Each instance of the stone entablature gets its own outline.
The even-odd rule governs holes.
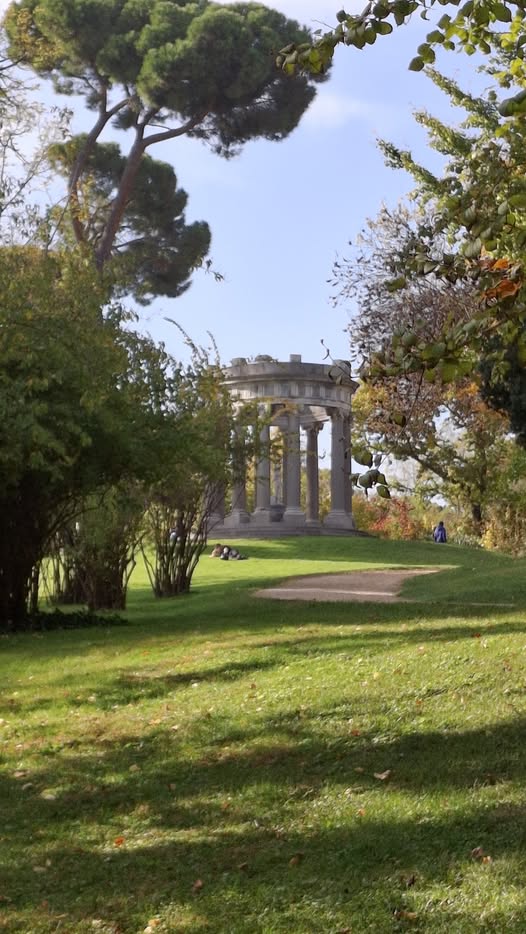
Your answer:
[[[286,404],[292,401],[298,404],[324,409],[328,404],[340,409],[347,414],[350,413],[352,395],[358,386],[337,386],[330,378],[329,373],[334,367],[322,364],[304,363],[294,354],[290,362],[272,361],[256,357],[255,361],[249,363],[243,358],[234,359],[231,366],[225,370],[226,383],[233,395],[244,402],[263,400]],[[326,420],[327,416],[320,412],[320,419]]]
[[[232,492],[232,510],[227,516],[215,515],[211,524],[218,538],[223,533],[239,535],[263,535],[348,532],[354,530],[350,473],[351,456],[350,449],[351,401],[358,384],[347,378],[340,386],[330,377],[335,365],[303,363],[300,355],[292,355],[287,363],[262,355],[249,362],[244,358],[235,358],[225,372],[225,381],[234,399],[242,403],[256,403],[264,417],[260,437],[260,453],[256,469],[255,509],[252,514],[247,513],[245,484],[242,479]],[[318,434],[324,423],[331,422],[331,510],[322,524],[319,518]],[[302,511],[300,501],[301,471],[301,432],[305,433],[306,495],[306,510]],[[271,433],[281,435],[281,456],[270,458]]]

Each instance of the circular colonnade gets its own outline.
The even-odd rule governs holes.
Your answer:
[[[210,527],[216,537],[273,537],[296,534],[348,534],[355,529],[352,513],[352,486],[349,478],[351,458],[350,444],[351,400],[358,385],[348,378],[338,385],[330,376],[333,366],[302,362],[300,355],[291,355],[288,362],[279,362],[268,356],[259,355],[251,362],[237,357],[225,371],[225,380],[232,397],[241,405],[256,404],[263,427],[260,432],[258,457],[255,466],[255,496],[254,509],[250,514],[247,510],[246,478],[240,479],[231,491],[231,511],[225,515],[221,505],[211,518]],[[331,423],[330,511],[322,522],[319,516],[319,467],[318,436],[325,423]],[[301,503],[302,433],[305,439],[304,456],[306,479],[306,502],[304,510]]]

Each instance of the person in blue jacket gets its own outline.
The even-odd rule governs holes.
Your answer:
[[[443,521],[439,521],[438,525],[434,528],[433,533],[433,538],[436,543],[447,543],[447,535],[445,527]]]

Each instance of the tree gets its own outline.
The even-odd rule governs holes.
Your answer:
[[[185,226],[183,212],[186,196],[177,187],[172,169],[147,157],[150,147],[185,135],[204,140],[221,156],[232,156],[250,139],[282,140],[293,130],[315,94],[313,78],[298,75],[292,82],[274,68],[273,54],[288,36],[299,42],[309,41],[309,33],[277,12],[256,4],[176,3],[152,0],[137,3],[115,0],[21,0],[10,5],[5,20],[11,57],[52,80],[57,92],[81,95],[95,116],[89,133],[54,151],[55,165],[68,173],[69,217],[77,242],[90,245],[99,270],[115,264],[118,275],[125,266],[130,288],[142,301],[154,294],[176,295],[187,287],[189,272],[205,258],[210,243],[206,224]],[[125,157],[116,146],[99,143],[102,133],[110,124],[119,130],[131,132],[133,140]]]
[[[92,269],[80,256],[51,256],[35,248],[4,248],[0,268],[0,293],[2,305],[0,328],[0,507],[2,515],[2,535],[0,539],[0,621],[16,628],[26,614],[32,569],[40,560],[50,536],[74,511],[77,498],[107,477],[125,469],[126,455],[119,426],[123,407],[115,386],[115,377],[122,369],[122,352],[114,342],[115,326],[111,321],[101,328],[101,291]]]
[[[180,371],[176,412],[177,417],[172,429],[173,437],[181,439],[174,454],[161,465],[155,482],[148,491],[144,524],[143,555],[154,594],[159,597],[175,596],[189,592],[194,571],[206,545],[213,514],[218,511],[227,487],[231,483],[238,452],[233,405],[216,351],[215,359],[210,359],[208,352],[189,341],[192,352],[190,364]]]
[[[482,542],[484,547],[494,549],[517,556],[523,556],[526,552],[526,514],[525,503],[526,481],[526,451],[510,442],[503,448],[499,462],[499,468],[492,490],[492,500],[488,510]]]
[[[5,36],[0,34],[0,238],[3,244],[34,242],[39,225],[42,221],[42,209],[38,204],[36,193],[46,187],[49,177],[48,149],[51,142],[61,140],[69,132],[69,111],[55,106],[47,109],[32,96],[33,86],[21,77],[13,62],[9,59],[5,46]]]
[[[356,393],[354,408],[354,434],[361,443],[401,460],[413,460],[419,467],[419,486],[430,497],[438,495],[447,501],[454,499],[469,510],[473,531],[480,535],[486,505],[491,501],[491,491],[499,465],[502,448],[508,433],[508,422],[484,403],[475,384],[467,379],[461,384],[445,388],[439,396],[435,386],[419,386],[416,394],[410,381],[392,380],[371,386],[366,384]],[[404,428],[397,425],[392,417],[393,410],[406,416]]]
[[[402,460],[411,459],[418,464],[429,492],[447,497],[451,491],[469,508],[475,528],[480,531],[483,511],[503,440],[509,429],[508,421],[485,404],[471,373],[451,384],[435,379],[428,381],[420,373],[402,373],[397,365],[385,367],[380,377],[362,386],[354,398],[354,420],[353,439],[355,448],[371,448]],[[335,261],[332,280],[334,304],[351,301],[358,305],[348,327],[352,355],[357,362],[380,356],[396,335],[411,345],[414,331],[432,348],[448,326],[469,324],[478,311],[475,289],[463,281],[444,282],[434,276],[420,276],[408,280],[404,289],[393,288],[393,282],[407,253],[425,240],[430,251],[444,250],[444,237],[433,239],[433,214],[399,205],[393,212],[383,207],[376,221],[370,221],[346,257]]]
[[[524,145],[522,124],[518,117],[503,122],[495,92],[489,92],[486,99],[476,99],[462,92],[455,83],[431,71],[431,77],[469,114],[461,128],[450,128],[426,113],[417,115],[419,120],[428,129],[432,145],[450,157],[440,178],[415,162],[410,154],[384,142],[383,148],[390,164],[412,172],[418,184],[414,196],[422,211],[412,230],[395,254],[383,286],[393,293],[400,289],[401,301],[412,293],[418,280],[438,285],[446,297],[447,314],[431,336],[419,320],[393,331],[392,338],[370,355],[361,374],[370,379],[417,374],[427,381],[448,384],[480,368],[485,380],[484,394],[490,404],[513,418],[512,427],[520,441],[524,436],[526,410],[520,408],[522,395],[520,367],[526,356],[526,309],[523,272],[526,238],[521,221],[524,201],[523,160]],[[453,286],[471,294],[477,303],[468,316],[459,317],[456,311]],[[510,396],[511,380],[514,369],[518,377]]]
[[[392,211],[383,205],[376,219],[369,219],[354,244],[349,242],[346,255],[335,260],[330,281],[333,305],[351,306],[352,317],[348,329],[352,360],[357,369],[374,354],[380,354],[396,335],[400,337],[408,331],[417,331],[420,338],[428,344],[439,341],[445,327],[466,324],[476,316],[478,309],[476,289],[471,282],[426,275],[408,275],[408,261],[416,251],[426,250],[426,255],[444,253],[447,248],[447,239],[443,232],[435,229],[435,219],[432,208],[399,203]],[[383,375],[399,375],[397,370]]]
[[[145,491],[168,471],[168,464],[182,460],[188,438],[178,432],[189,412],[180,368],[163,348],[132,330],[130,318],[118,305],[102,310],[107,293],[92,262],[80,252],[47,253],[38,248],[4,248],[0,268],[0,293],[2,304],[0,323],[0,504],[3,534],[0,538],[0,622],[15,630],[27,617],[32,574],[55,533],[78,519],[85,539],[79,543],[90,560],[83,570],[92,605],[108,605],[106,593],[96,578],[95,551],[106,551],[113,581],[124,579],[126,561],[114,561],[119,530],[130,525],[130,488],[140,486]],[[94,504],[105,496],[106,522],[97,522]],[[103,543],[108,530],[113,535],[111,550]],[[111,594],[119,590],[111,584]]]
[[[72,598],[67,601],[68,593],[51,593],[52,600],[62,597],[62,602],[86,603],[90,611],[125,609],[128,584],[134,569],[142,535],[142,521],[144,510],[144,489],[139,480],[127,479],[97,491],[86,498],[74,523],[61,530],[70,532],[67,550],[61,556],[60,569],[72,572],[74,584]],[[58,580],[59,585],[68,583],[67,576]]]

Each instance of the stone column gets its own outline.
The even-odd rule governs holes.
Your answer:
[[[281,470],[281,481],[282,479],[281,490],[282,498],[281,502],[286,505],[288,501],[287,490],[288,464],[288,452],[287,447],[288,439],[286,433],[282,432],[282,445]]]
[[[273,505],[281,504],[284,502],[283,493],[283,463],[282,456],[278,462],[277,460],[273,463],[272,470],[273,487],[272,500]]]
[[[260,449],[255,472],[255,510],[253,514],[253,519],[259,523],[267,524],[270,520],[270,427],[267,423],[261,430],[259,439],[260,443]]]
[[[315,424],[306,429],[307,442],[306,449],[306,524],[312,527],[320,525],[319,520],[319,480],[318,457],[318,435],[321,425]]]
[[[237,458],[237,475],[232,487],[232,495],[231,510],[224,520],[224,529],[235,529],[240,526],[244,526],[250,522],[250,517],[246,509],[246,462],[241,448],[236,454]]]
[[[330,409],[331,419],[331,510],[324,522],[324,526],[345,530],[354,528],[353,520],[346,507],[348,500],[348,494],[346,488],[350,483],[348,461],[346,457],[346,432],[344,426],[344,415],[339,409]]]
[[[294,526],[302,526],[305,521],[305,515],[301,508],[301,463],[300,440],[300,423],[299,414],[291,411],[288,416],[288,428],[285,439],[286,462],[286,481],[285,492],[286,498],[285,503],[286,507],[283,520],[286,524]]]
[[[225,514],[225,489],[222,487],[210,491],[210,505],[211,509],[207,524],[207,535],[218,533],[223,526]]]
[[[346,496],[345,501],[345,509],[352,517],[352,483],[350,482],[351,464],[351,416],[346,416],[343,423],[344,431],[345,455],[345,459],[344,470],[348,480],[345,487],[345,492]]]

